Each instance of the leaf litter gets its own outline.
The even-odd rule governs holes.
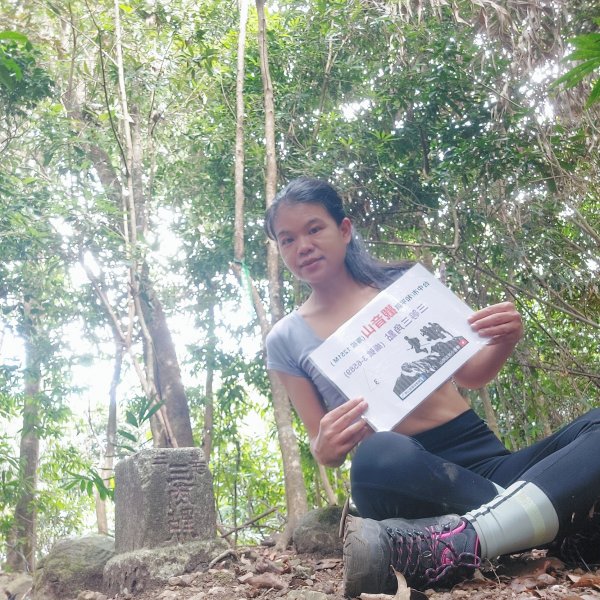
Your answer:
[[[120,594],[109,600],[242,600],[251,599],[274,600],[278,599],[297,600],[344,600],[342,585],[342,559],[312,554],[298,554],[291,550],[279,553],[262,547],[247,547],[228,553],[221,562],[204,572],[192,573],[172,578],[164,586],[136,594]],[[408,587],[402,574],[396,573],[399,584],[397,594],[361,594],[360,600],[600,600],[600,570],[570,569],[556,558],[546,557],[543,551],[533,551],[491,562],[487,561],[470,579],[461,582],[450,589],[429,589],[422,592]],[[80,600],[108,600],[105,596],[97,595]]]

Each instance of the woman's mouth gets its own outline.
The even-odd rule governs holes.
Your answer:
[[[310,259],[305,261],[300,264],[300,268],[303,269],[309,267],[310,267],[316,263],[321,259],[319,258],[312,258]]]

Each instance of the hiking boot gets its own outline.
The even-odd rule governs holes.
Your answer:
[[[377,521],[349,516],[346,523],[343,548],[344,568],[344,596],[355,597],[363,593],[394,593],[397,583],[391,567],[404,574],[408,586],[422,589],[434,583],[448,583],[456,577],[467,575],[480,565],[479,542],[475,530],[468,522],[456,515],[448,515],[440,517],[414,520],[392,519]]]

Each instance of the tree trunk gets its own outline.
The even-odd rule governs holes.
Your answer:
[[[235,150],[235,167],[234,171],[235,189],[234,249],[234,259],[241,263],[244,258],[244,167],[245,163],[244,140],[244,114],[245,110],[244,99],[245,55],[247,18],[248,14],[248,0],[240,0],[240,21],[237,50],[236,103],[236,127]]]
[[[113,471],[116,447],[117,427],[117,388],[121,379],[121,373],[124,351],[123,343],[113,326],[115,349],[115,353],[114,366],[109,393],[109,405],[108,418],[106,432],[106,443],[102,466],[100,470],[100,475],[106,487],[109,486],[110,480],[113,475]],[[102,499],[96,490],[96,513],[98,534],[108,535],[109,532],[106,505],[106,501]]]
[[[148,234],[147,199],[144,187],[143,144],[137,107],[129,105],[127,94],[123,60],[122,34],[119,1],[114,2],[114,50],[121,119],[118,130],[114,127],[113,133],[120,151],[122,179],[105,149],[89,144],[86,149],[108,197],[121,204],[123,219],[120,229],[124,237],[129,268],[129,314],[120,316],[110,308],[106,294],[102,301],[112,322],[121,332],[126,349],[132,358],[145,394],[150,402],[162,402],[164,406],[150,418],[153,438],[155,446],[194,446],[188,403],[174,346],[162,306],[155,292],[148,270],[144,240]],[[132,343],[137,334],[133,329],[135,321],[139,324],[144,350],[145,373],[141,370],[132,351]],[[82,121],[82,111],[73,92],[65,97],[65,103],[72,118]],[[103,83],[107,98],[111,82],[105,79]]]
[[[275,376],[269,374],[272,392],[274,414],[277,427],[279,445],[281,450],[285,485],[287,516],[286,528],[277,543],[277,547],[281,549],[287,547],[292,535],[302,516],[308,511],[307,494],[302,472],[300,453],[297,439],[293,430],[291,406],[284,387]]]
[[[286,527],[277,545],[280,549],[286,547],[299,520],[308,510],[306,488],[302,472],[299,446],[292,427],[292,410],[286,391],[278,380],[270,375],[274,412],[282,457],[286,492],[287,518]],[[258,19],[258,40],[263,87],[265,114],[266,164],[265,197],[267,208],[271,204],[276,194],[277,176],[273,87],[270,76],[264,8],[264,0],[256,0]],[[277,322],[283,315],[281,292],[279,258],[276,246],[272,239],[267,242],[267,265],[271,313],[271,323]]]
[[[212,451],[212,446],[214,422],[214,394],[213,390],[214,366],[216,342],[214,305],[211,303],[208,308],[208,336],[207,353],[204,420],[201,445],[206,463],[209,464]]]
[[[36,526],[37,514],[35,503],[37,488],[37,470],[39,458],[39,438],[37,432],[39,425],[39,413],[38,396],[40,392],[41,369],[38,348],[36,328],[32,322],[33,316],[30,303],[25,302],[23,335],[26,351],[24,377],[24,393],[23,424],[20,443],[20,476],[19,495],[16,504],[14,522],[10,537],[11,542],[7,554],[7,563],[12,570],[33,572],[35,568],[36,538]]]
[[[482,401],[484,410],[485,418],[487,424],[490,428],[496,435],[500,439],[501,437],[495,412],[492,405],[490,395],[487,387],[483,387],[478,390],[478,394]]]
[[[168,440],[162,440],[161,446],[172,445],[179,447],[194,447],[193,435],[186,392],[183,385],[180,368],[172,338],[161,303],[154,292],[152,284],[147,278],[143,278],[140,286],[141,304],[146,324],[150,337],[153,350],[152,356],[153,364],[146,367],[154,369],[153,377],[158,401],[163,402],[168,424],[170,425],[170,436],[174,438],[169,445]]]
[[[328,504],[332,506],[337,505],[337,499],[333,489],[329,481],[326,468],[322,465],[318,463],[318,470],[323,489],[326,495]]]

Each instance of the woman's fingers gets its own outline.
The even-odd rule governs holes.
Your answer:
[[[327,454],[338,455],[345,454],[364,438],[370,430],[369,426],[361,417],[367,407],[366,401],[360,397],[349,401],[325,414],[321,420],[317,442],[318,448]]]
[[[357,398],[348,401],[337,407],[325,415],[323,418],[325,420],[338,430],[344,430],[359,419],[367,408],[367,402],[362,398]]]
[[[473,329],[483,336],[491,338],[491,343],[516,343],[522,336],[523,332],[523,328],[521,316],[512,302],[504,302],[487,307],[474,313],[468,319]]]

